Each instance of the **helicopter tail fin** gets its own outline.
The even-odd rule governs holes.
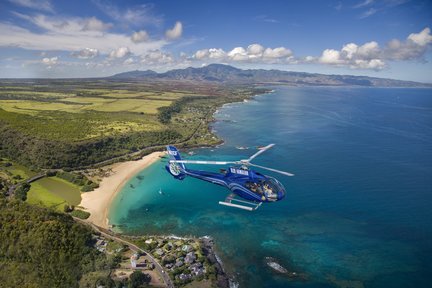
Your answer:
[[[186,172],[185,174],[186,167],[184,163],[180,163],[172,162],[165,166],[166,170],[173,176],[177,179],[182,180],[186,177]],[[176,147],[169,145],[167,147],[166,145],[168,156],[169,154],[170,160],[178,160],[176,161],[182,160],[179,152]]]

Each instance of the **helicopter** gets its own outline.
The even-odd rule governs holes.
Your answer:
[[[259,208],[263,203],[279,201],[283,199],[286,193],[284,186],[275,178],[260,173],[248,168],[251,166],[271,171],[287,176],[294,176],[294,174],[254,164],[250,162],[261,154],[276,144],[270,144],[266,146],[258,149],[260,150],[247,159],[236,161],[212,161],[190,160],[182,160],[181,156],[176,147],[170,145],[166,146],[168,155],[170,156],[169,164],[164,167],[175,179],[182,180],[189,176],[215,184],[228,188],[231,192],[224,201],[219,201],[219,204],[246,210],[253,211]],[[185,164],[223,165],[234,164],[227,170],[221,168],[221,173],[188,169]]]

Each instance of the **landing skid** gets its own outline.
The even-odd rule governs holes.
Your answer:
[[[230,194],[230,195],[226,197],[225,201],[219,201],[219,204],[231,207],[242,209],[250,211],[253,211],[259,208],[262,204],[262,202],[256,203],[257,202],[247,201],[243,200],[235,199],[235,194]],[[236,204],[232,202],[243,203],[241,204]]]

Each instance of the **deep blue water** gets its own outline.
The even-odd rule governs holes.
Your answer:
[[[220,160],[244,159],[256,151],[253,147],[275,143],[275,147],[257,158],[254,163],[296,173],[295,178],[266,173],[278,178],[287,189],[287,197],[282,201],[261,206],[255,213],[217,205],[228,193],[224,188],[190,178],[181,182],[173,179],[164,170],[162,161],[141,172],[129,182],[115,200],[110,213],[110,222],[119,225],[124,232],[142,234],[210,235],[215,238],[218,251],[227,269],[243,287],[425,287],[430,284],[432,269],[432,110],[432,89],[322,88],[298,88],[276,87],[275,93],[258,96],[252,101],[226,105],[215,115],[218,120],[212,127],[225,142],[220,148],[195,150],[196,155],[188,158]],[[278,274],[265,265],[264,260],[267,256],[277,259],[279,263],[293,271],[306,274],[307,280],[293,280]],[[237,150],[235,146],[250,146],[250,150]],[[158,193],[159,187],[164,191],[164,196]],[[221,167],[201,167],[215,170]]]

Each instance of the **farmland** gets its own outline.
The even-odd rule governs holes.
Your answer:
[[[90,166],[96,163],[125,156],[142,151],[146,153],[163,145],[171,143],[181,146],[212,145],[220,141],[208,130],[208,124],[213,120],[212,115],[217,107],[227,102],[238,101],[262,91],[254,88],[183,81],[117,81],[104,79],[40,79],[8,80],[0,80],[0,157],[9,158],[26,167],[31,167],[35,170],[43,168],[68,168],[73,169]]]

